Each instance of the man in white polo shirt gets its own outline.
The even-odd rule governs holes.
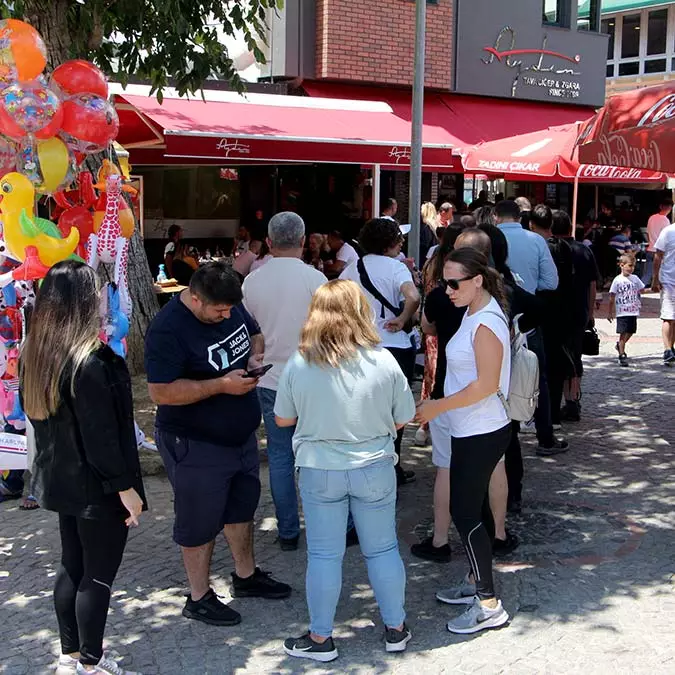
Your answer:
[[[655,292],[661,292],[661,305],[662,333],[664,348],[663,361],[665,365],[671,366],[675,365],[675,354],[674,350],[675,340],[675,225],[670,225],[662,230],[655,244],[654,269],[652,288]]]
[[[301,217],[291,212],[281,212],[272,217],[268,226],[268,243],[273,259],[248,276],[243,285],[243,301],[246,308],[258,323],[265,340],[264,364],[272,364],[272,368],[261,378],[258,390],[265,425],[271,489],[277,517],[281,550],[297,550],[300,528],[292,443],[294,427],[280,428],[275,424],[274,411],[278,381],[287,361],[298,348],[300,335],[314,291],[328,279],[312,266],[302,262],[305,234],[305,226]]]

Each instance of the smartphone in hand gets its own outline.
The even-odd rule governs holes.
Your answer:
[[[244,377],[251,378],[260,378],[272,368],[274,364],[267,364],[263,366],[246,372]]]

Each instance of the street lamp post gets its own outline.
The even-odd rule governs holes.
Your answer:
[[[411,227],[408,244],[408,254],[420,266],[420,213],[421,195],[423,138],[422,137],[424,98],[425,48],[426,12],[426,0],[416,0],[416,21],[415,44],[414,73],[412,104],[412,127],[410,169],[409,220]]]

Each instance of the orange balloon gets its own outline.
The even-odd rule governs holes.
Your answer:
[[[36,29],[27,23],[16,19],[6,19],[0,21],[0,83],[8,84],[17,80],[22,81],[33,80],[42,73],[46,65],[47,50],[44,41]]]

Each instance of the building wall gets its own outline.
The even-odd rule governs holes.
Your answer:
[[[316,0],[316,78],[408,86],[412,85],[414,65],[415,3],[411,0],[375,0],[365,3],[352,0]],[[449,90],[452,84],[452,63],[454,31],[454,0],[438,0],[437,4],[427,3],[426,86]]]

